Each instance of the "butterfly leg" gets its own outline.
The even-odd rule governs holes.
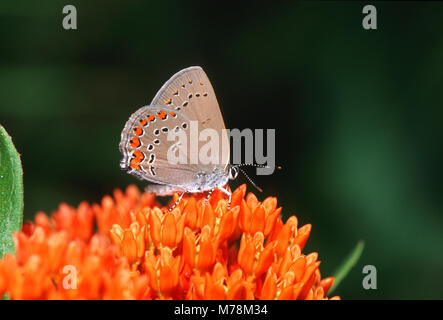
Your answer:
[[[158,185],[152,184],[154,185],[149,185],[145,188],[145,192],[149,193],[153,193],[158,196],[166,196],[173,195],[175,191],[176,192],[182,192],[179,198],[175,203],[168,211],[172,211],[179,203],[186,191],[182,190],[178,190],[175,187],[167,185]]]
[[[205,202],[205,206],[209,205],[208,204],[208,200],[209,202],[210,197],[216,188],[214,188],[210,190],[206,198]]]
[[[228,196],[228,210],[230,209],[231,201],[231,192],[226,189],[219,187],[219,190],[223,192],[224,194]]]
[[[185,193],[186,192],[182,192],[180,196],[174,204],[169,210],[169,212],[173,210],[180,202],[182,198]]]

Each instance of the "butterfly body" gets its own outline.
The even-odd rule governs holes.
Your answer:
[[[221,187],[227,184],[229,179],[229,171],[225,170],[215,167],[212,172],[198,171],[195,176],[196,187],[193,192],[201,192],[208,191],[216,187]]]
[[[207,172],[201,171],[195,173],[194,183],[191,185],[179,186],[181,185],[162,185],[160,184],[150,185],[145,189],[149,193],[154,193],[160,196],[166,196],[171,195],[176,192],[184,192],[195,193],[210,192],[217,188],[221,189],[228,183],[229,179],[229,173],[217,169],[211,172]]]

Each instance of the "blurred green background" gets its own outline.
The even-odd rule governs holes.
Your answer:
[[[362,28],[362,9],[366,2],[297,2],[281,5],[251,3],[229,7],[203,2],[175,1],[1,1],[0,6],[0,122],[8,131],[22,156],[25,192],[25,217],[30,220],[38,209],[50,213],[63,201],[75,206],[82,200],[96,202],[115,188],[135,183],[142,187],[146,184],[119,170],[120,154],[118,148],[121,130],[132,112],[150,102],[157,90],[175,72],[192,65],[202,65],[213,84],[228,128],[276,128],[277,163],[285,169],[270,176],[259,176],[254,179],[264,190],[259,199],[276,194],[285,216],[296,214],[301,224],[312,223],[313,228],[306,251],[319,251],[323,276],[330,275],[360,239],[366,240],[366,248],[358,264],[335,292],[345,299],[380,299],[443,298],[443,215],[442,129],[443,109],[443,3],[395,2],[370,2],[378,8],[378,31],[367,31]],[[78,30],[68,32],[62,28],[62,7],[74,3],[78,12]],[[362,286],[362,267],[368,264],[376,266],[378,273],[378,290],[364,290]],[[242,177],[232,187],[247,181]]]

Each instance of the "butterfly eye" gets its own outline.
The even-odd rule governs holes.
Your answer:
[[[230,167],[229,175],[229,179],[232,180],[236,179],[238,175],[238,168],[236,167]]]

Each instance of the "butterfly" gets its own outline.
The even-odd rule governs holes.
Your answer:
[[[229,138],[215,94],[214,90],[206,74],[201,67],[193,66],[182,70],[175,74],[163,85],[155,96],[150,105],[142,107],[132,114],[122,130],[119,148],[123,156],[119,166],[125,171],[137,177],[154,183],[146,187],[146,192],[154,193],[160,196],[166,196],[178,192],[182,192],[174,207],[186,192],[192,193],[209,192],[208,198],[215,189],[219,189],[231,199],[231,192],[225,187],[230,179],[235,179],[238,174],[239,167],[230,164]],[[185,132],[189,137],[189,132],[193,123],[197,123],[199,134],[208,128],[216,132],[220,140],[220,145],[227,146],[218,156],[214,163],[191,162],[191,156],[195,156],[195,152],[188,152],[183,163],[171,163],[168,153],[175,149],[179,149],[180,145],[174,140],[168,139],[168,133],[175,132]],[[194,138],[190,143],[198,144],[197,152],[203,147],[204,142]]]

